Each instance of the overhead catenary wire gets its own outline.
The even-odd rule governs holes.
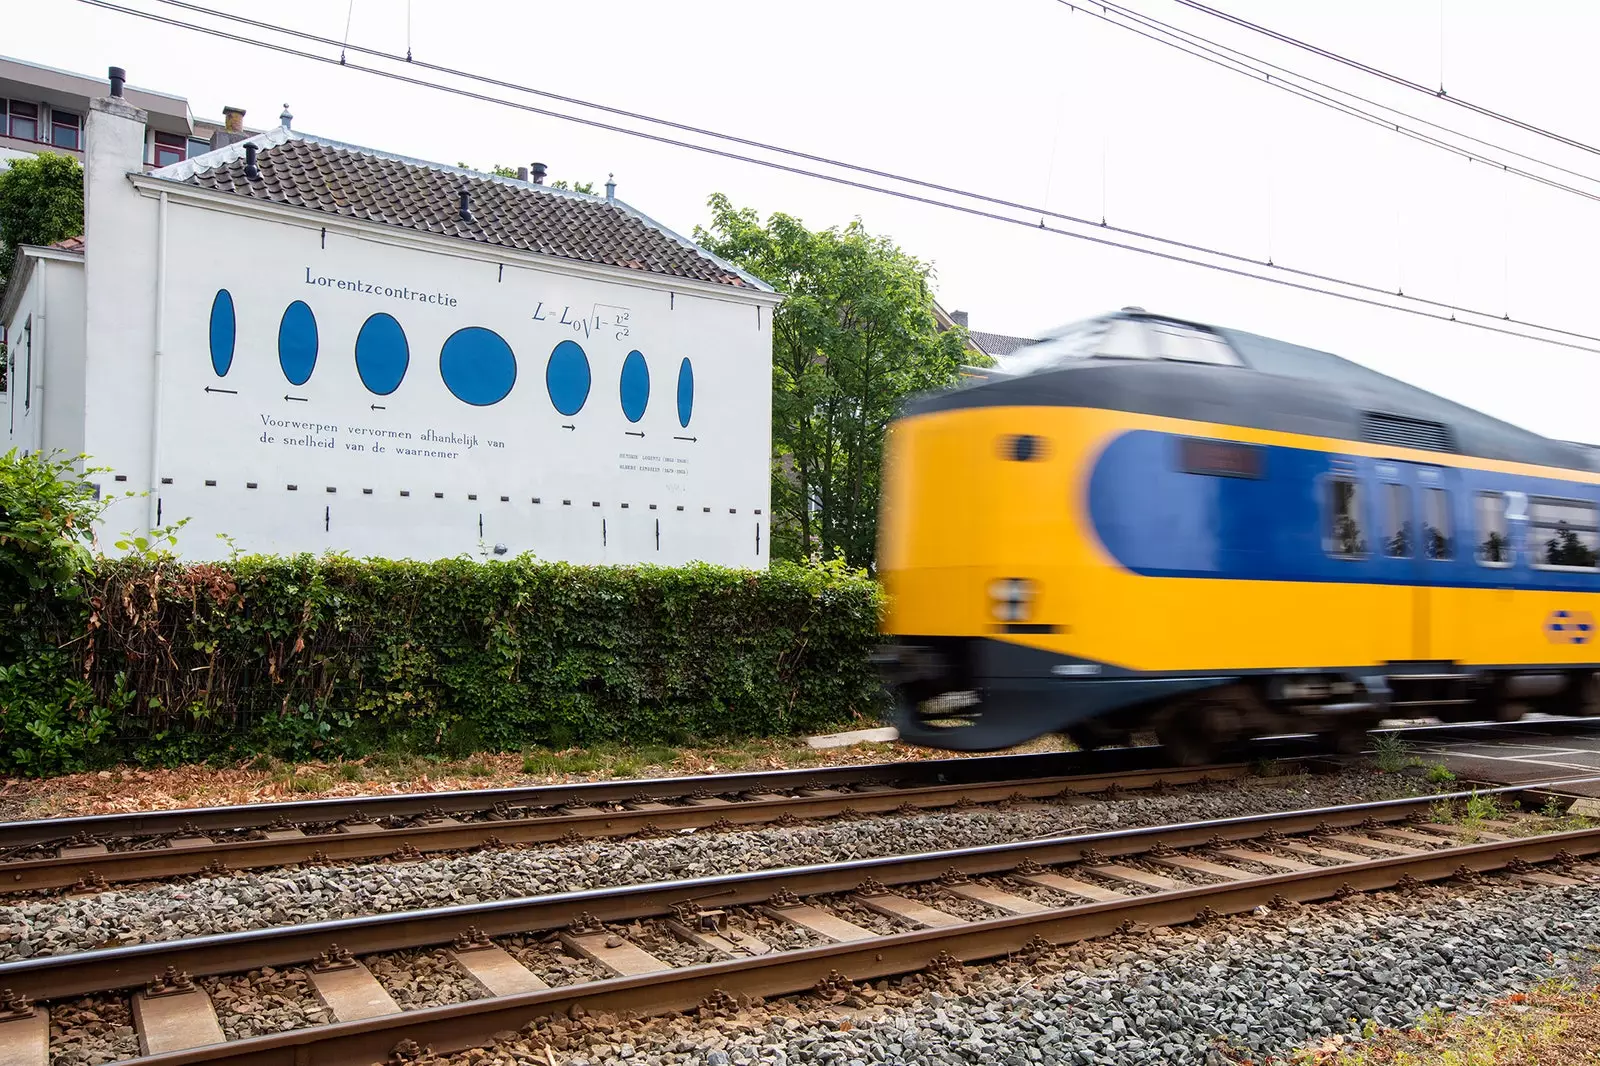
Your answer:
[[[1027,213],[1026,219],[985,208],[867,182],[855,178],[763,158],[492,95],[407,74],[340,60],[283,44],[250,37],[105,0],[79,0],[87,5],[319,63],[361,72],[391,80],[619,134],[913,202],[1182,264],[1441,322],[1450,322],[1516,338],[1600,355],[1600,337],[1450,304],[1401,294],[1377,286],[1271,264],[1234,253],[1125,228],[1097,225],[1091,221],[1015,202],[814,155],[763,145],[727,135],[710,135],[788,155]],[[1047,216],[1066,220],[1101,232],[1079,232],[1046,224]],[[1102,233],[1141,240],[1180,251],[1140,246]],[[691,126],[645,117],[649,121],[689,131]],[[1275,270],[1290,277],[1259,273],[1244,265]],[[1418,306],[1403,306],[1379,297],[1398,297]],[[1209,262],[1180,252],[1209,256],[1224,262]],[[1530,334],[1511,326],[1537,330],[1553,336]],[[1354,291],[1320,287],[1312,280]],[[319,38],[319,42],[337,47],[339,42]],[[620,109],[594,105],[598,109],[618,113]],[[351,50],[372,54],[372,50],[351,46]]]
[[[1576,187],[1448,141],[1367,110],[1373,107],[1419,126],[1425,126],[1461,140],[1581,180],[1600,184],[1600,175],[1592,175],[1412,114],[1210,39],[1109,0],[1082,3],[1075,0],[1055,0],[1059,4],[1123,30],[1272,87],[1470,161],[1479,162],[1545,186],[1593,201],[1600,201],[1600,192]],[[1127,22],[1110,17],[1113,11]]]
[[[1102,144],[1102,211],[1098,224],[1094,220],[858,164],[583,99],[448,66],[415,60],[408,51],[403,61],[420,68],[701,136],[995,205],[1149,241],[1182,250],[1218,256],[1232,262],[1283,271],[1300,278],[1347,286],[1369,294],[1402,297],[1409,301],[1455,313],[1471,314],[1587,341],[1600,341],[1600,337],[1464,307],[1450,302],[1406,294],[1402,288],[1391,289],[1279,264],[1273,261],[1200,246],[1125,227],[1109,226],[1106,213],[1107,187],[1106,169],[1110,143]],[[191,0],[155,0],[163,4],[302,40],[333,46],[337,42],[306,31],[213,8]],[[401,57],[383,50],[355,44],[351,50],[397,63]],[[1529,175],[1548,184],[1597,200],[1600,196]],[[1480,158],[1438,141],[1438,145],[1468,159]],[[1371,116],[1361,116],[1390,130],[1394,124]],[[1482,156],[1484,163],[1507,170],[1501,163]],[[1127,12],[1108,0],[1098,6]],[[549,111],[553,116],[588,121]],[[1347,106],[1333,100],[1332,104],[1342,110]],[[1074,7],[1068,0],[1059,0],[1067,7]],[[1105,17],[1089,9],[1087,14]],[[174,22],[190,28],[205,28]],[[1418,138],[1434,142],[1424,134]],[[144,14],[128,8],[129,13]]]
[[[1485,106],[1445,93],[1442,86],[1435,90],[1405,77],[1324,48],[1195,0],[1173,0],[1181,5],[1377,78],[1436,99],[1442,100],[1475,113],[1591,154],[1600,155],[1600,148],[1582,141]]]

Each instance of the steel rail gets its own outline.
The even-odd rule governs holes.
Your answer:
[[[535,1020],[584,1010],[661,1014],[690,1008],[732,988],[755,998],[804,992],[836,974],[858,982],[962,962],[978,961],[1109,934],[1130,921],[1151,925],[1174,925],[1245,912],[1283,898],[1304,902],[1449,878],[1465,870],[1475,874],[1600,851],[1600,827],[1430,851],[1210,885],[1200,885],[1121,900],[875,937],[871,939],[751,957],[388,1015],[383,1017],[296,1030],[135,1059],[139,1066],[195,1066],[207,1062],[238,1066],[364,1066],[392,1056],[402,1038],[423,1044],[437,1053],[484,1044]]]
[[[1107,857],[1134,856],[1162,845],[1175,848],[1201,846],[1213,840],[1244,841],[1275,831],[1289,833],[1359,826],[1369,819],[1400,822],[1443,801],[1600,781],[1600,775],[1515,786],[1159,826],[1079,834],[943,851],[590,890],[375,915],[102,949],[0,963],[0,986],[43,1000],[140,985],[170,967],[196,975],[212,975],[265,966],[281,966],[311,961],[335,944],[356,955],[450,943],[471,926],[490,936],[546,931],[567,927],[585,916],[603,922],[623,922],[668,914],[676,903],[709,901],[719,907],[764,903],[781,888],[803,896],[852,891],[868,877],[888,886],[934,880],[953,869],[969,876],[1009,872],[1028,860],[1046,866],[1083,860],[1087,851]]]
[[[76,836],[109,837],[159,836],[184,832],[261,829],[277,823],[330,824],[360,816],[371,818],[409,818],[437,809],[451,815],[490,811],[498,804],[514,807],[544,807],[625,802],[641,796],[653,800],[677,799],[701,791],[716,794],[796,790],[812,783],[824,788],[898,782],[908,786],[989,783],[1010,779],[1133,772],[1174,767],[1158,745],[1083,751],[962,757],[846,766],[441,792],[362,796],[0,822],[0,850],[64,842]],[[1514,729],[1556,733],[1594,730],[1600,718],[1555,718],[1513,723],[1488,722],[1395,727],[1373,730],[1372,734],[1436,734]],[[1308,735],[1290,734],[1256,740],[1223,754],[1229,762],[1315,757],[1326,753],[1316,748]]]
[[[23,892],[90,884],[134,881],[226,870],[270,868],[304,862],[385,858],[495,846],[621,837],[649,833],[768,824],[786,817],[807,820],[898,811],[906,807],[928,810],[954,806],[1091,794],[1119,788],[1134,790],[1245,776],[1243,763],[1186,770],[1162,770],[1044,778],[979,785],[943,785],[821,795],[805,795],[644,810],[576,808],[549,815],[463,823],[447,819],[398,828],[359,833],[341,831],[308,835],[292,830],[269,833],[265,839],[224,839],[180,847],[136,848],[84,856],[68,853],[48,858],[0,861],[0,892]]]

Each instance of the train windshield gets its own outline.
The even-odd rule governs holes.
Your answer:
[[[1039,342],[1020,349],[1002,363],[1001,369],[1009,375],[1025,375],[1054,369],[1087,358],[1151,359],[1237,366],[1244,364],[1232,347],[1215,333],[1184,323],[1154,318],[1103,317],[1068,326]]]

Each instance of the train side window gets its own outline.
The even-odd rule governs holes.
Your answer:
[[[1600,562],[1600,526],[1595,505],[1586,501],[1540,497],[1533,497],[1529,507],[1530,538],[1533,554],[1533,565],[1543,568],[1573,568],[1594,570]]]
[[[1411,513],[1411,494],[1408,486],[1392,483],[1383,483],[1384,500],[1382,536],[1384,555],[1395,558],[1407,558],[1413,554],[1413,543]]]
[[[1507,515],[1507,497],[1502,492],[1480,492],[1474,497],[1479,540],[1476,547],[1476,558],[1481,565],[1501,567],[1512,565],[1513,554],[1509,538]]]
[[[1431,560],[1447,561],[1453,558],[1452,527],[1449,492],[1443,488],[1430,487],[1423,490],[1423,509],[1421,533],[1425,557]]]
[[[1240,364],[1240,360],[1226,342],[1216,335],[1172,323],[1152,322],[1151,335],[1161,358],[1174,361],[1236,366]]]
[[[1368,549],[1363,530],[1362,513],[1364,502],[1362,487],[1358,482],[1345,478],[1329,478],[1326,483],[1328,487],[1328,524],[1324,534],[1325,550],[1331,555],[1347,558],[1357,558],[1367,555]]]

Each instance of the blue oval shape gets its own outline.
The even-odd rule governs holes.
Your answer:
[[[234,354],[236,337],[236,316],[233,298],[227,289],[219,289],[214,298],[209,321],[209,345],[211,360],[214,371],[218,377],[225,377],[229,371]]]
[[[370,316],[363,325],[356,340],[354,356],[358,374],[364,386],[375,395],[389,395],[397,389],[406,374],[409,364],[409,345],[403,330],[397,320],[387,313],[377,313]]]
[[[440,352],[440,374],[448,389],[459,399],[474,406],[488,406],[499,402],[509,394],[517,378],[517,366],[513,351],[500,335],[489,329],[475,326],[460,329],[447,338]]]
[[[574,341],[564,340],[553,349],[547,365],[547,390],[553,405],[560,414],[568,416],[577,414],[585,405],[591,386],[590,366],[584,349]]]
[[[281,319],[278,337],[278,347],[281,369],[290,384],[300,386],[308,381],[315,367],[319,345],[316,319],[308,305],[302,301],[294,301],[285,311]]]
[[[639,351],[633,350],[624,360],[620,377],[620,398],[623,412],[630,422],[638,422],[644,414],[648,404],[650,383],[647,363]]]
[[[692,416],[694,400],[694,376],[691,360],[686,357],[681,361],[677,384],[677,408],[678,418],[681,427],[687,428]]]

